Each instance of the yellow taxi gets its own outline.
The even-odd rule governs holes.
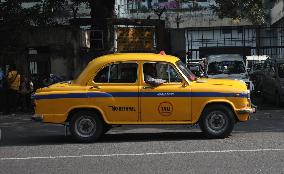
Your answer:
[[[35,113],[33,119],[48,123],[62,124],[68,125],[71,133],[74,138],[79,141],[86,142],[94,141],[110,129],[112,125],[129,125],[194,124],[198,124],[207,137],[214,138],[223,138],[228,136],[232,131],[236,122],[240,122],[247,121],[255,109],[252,105],[250,99],[250,94],[244,82],[237,80],[220,79],[196,78],[178,58],[170,55],[149,53],[117,53],[103,56],[92,60],[75,81],[58,83],[45,88],[38,89],[35,94]]]

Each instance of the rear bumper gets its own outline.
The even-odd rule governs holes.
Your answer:
[[[37,122],[43,122],[43,116],[41,115],[36,115],[36,114],[32,116],[31,119]]]

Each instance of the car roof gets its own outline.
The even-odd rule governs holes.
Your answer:
[[[173,56],[163,54],[145,53],[116,53],[114,54],[110,54],[95,58],[91,61],[89,63],[85,69],[84,69],[76,80],[76,83],[81,84],[85,83],[88,76],[87,76],[89,72],[95,72],[99,69],[108,64],[113,62],[132,61],[153,61],[151,62],[158,61],[174,63],[181,59],[178,58]]]
[[[237,54],[215,54],[217,55],[212,55],[208,56],[207,61],[209,62],[207,63],[215,62],[230,61],[243,61],[243,59],[241,55]]]
[[[257,61],[261,61],[266,60],[270,58],[268,55],[254,55],[250,56],[246,56],[247,61],[248,60],[252,60],[252,61],[256,60]]]
[[[171,62],[173,63],[179,60],[178,58],[173,56],[167,55],[158,54],[150,53],[117,53],[113,54],[110,54],[106,55],[93,59],[90,63],[90,64],[97,63],[101,64],[119,61],[160,61]]]

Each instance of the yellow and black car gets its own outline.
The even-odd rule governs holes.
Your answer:
[[[144,125],[149,124],[153,125],[170,124],[199,124],[201,129],[208,137],[215,138],[223,138],[228,136],[232,131],[235,123],[245,121],[249,119],[251,113],[255,112],[255,108],[252,107],[250,99],[250,93],[244,82],[238,80],[218,79],[204,79],[196,78],[177,57],[162,54],[144,53],[117,53],[103,56],[95,59],[89,63],[77,79],[69,83],[58,83],[45,88],[37,89],[35,96],[35,114],[33,118],[47,123],[68,124],[72,135],[76,140],[86,142],[95,141],[113,125]]]

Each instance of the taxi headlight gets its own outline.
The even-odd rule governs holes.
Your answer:
[[[247,102],[248,100],[247,107],[251,107],[251,103],[250,94],[250,90],[248,90],[246,91],[247,97]]]
[[[250,99],[250,90],[248,90],[246,91],[247,95],[247,98]]]

